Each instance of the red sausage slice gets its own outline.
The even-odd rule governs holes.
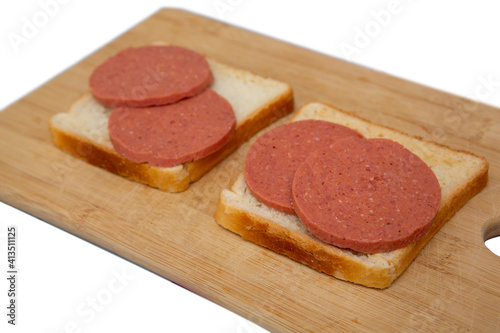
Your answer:
[[[432,170],[417,156],[396,142],[386,139],[378,139],[354,140],[350,138],[338,142],[330,148],[318,150],[309,156],[296,172],[293,183],[293,203],[298,216],[312,234],[324,241],[339,247],[367,253],[391,251],[405,246],[417,240],[427,232],[435,218],[441,198],[441,190],[437,179]]]
[[[195,96],[206,88],[213,80],[209,65],[203,55],[181,47],[173,46],[146,46],[138,48],[130,48],[122,51],[107,60],[95,69],[90,78],[89,83],[93,95],[102,105],[113,107],[122,106],[141,107],[170,104],[187,97]]]
[[[108,122],[109,134],[112,143],[117,152],[133,162],[140,163],[146,162],[152,165],[163,167],[168,167],[202,158],[217,150],[227,142],[235,129],[236,121],[232,107],[226,100],[210,89],[206,89],[205,91],[194,97],[169,105],[144,108],[117,108],[112,111]]]
[[[290,123],[276,127],[258,138],[250,148],[245,161],[244,173],[247,184],[252,193],[263,203],[277,210],[290,214],[295,214],[292,204],[291,189],[293,178],[296,170],[311,152],[317,149],[329,146],[338,140],[349,136],[362,137],[359,133],[344,126],[325,121],[315,120],[304,120]]]

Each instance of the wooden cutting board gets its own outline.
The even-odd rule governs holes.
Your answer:
[[[130,260],[273,331],[299,332],[348,331],[466,331],[491,332],[500,330],[500,259],[484,246],[484,236],[500,235],[500,110],[396,78],[183,11],[165,8],[0,113],[0,200]],[[217,225],[214,216],[220,192],[231,185],[242,168],[248,143],[183,193],[170,194],[125,179],[71,157],[56,148],[50,141],[48,121],[53,114],[66,111],[72,102],[88,89],[87,80],[94,67],[123,48],[148,44],[159,40],[191,48],[228,64],[288,82],[294,87],[296,105],[300,106],[309,101],[320,101],[353,111],[368,119],[463,150],[486,156],[490,164],[490,181],[488,186],[453,217],[424,249],[407,271],[386,290],[375,290],[335,279],[247,241]]]

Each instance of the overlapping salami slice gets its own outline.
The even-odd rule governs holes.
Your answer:
[[[441,199],[441,190],[437,179],[432,170],[417,156],[396,142],[386,139],[355,139],[349,138],[338,142],[330,148],[318,150],[309,156],[296,172],[293,183],[293,201],[295,210],[300,219],[312,233],[322,240],[342,248],[347,248],[366,253],[373,253],[389,251],[404,247],[424,235],[432,225]]]
[[[116,151],[131,161],[138,163],[146,162],[152,165],[163,167],[168,167],[202,158],[216,151],[226,143],[235,129],[236,123],[235,115],[231,106],[226,100],[209,88],[195,96],[170,105],[142,108],[129,108],[121,107],[114,109],[111,113],[108,124],[110,139]]]
[[[359,133],[344,126],[325,121],[315,120],[304,120],[290,123],[276,127],[258,138],[250,148],[245,161],[244,173],[247,184],[253,194],[263,203],[277,210],[290,214],[295,214],[292,204],[291,188],[295,171],[311,152],[329,146],[338,140],[351,136],[362,137]]]
[[[194,96],[203,91],[213,80],[209,65],[204,56],[191,50],[175,46],[145,46],[138,48],[129,48],[108,59],[94,70],[90,78],[89,83],[92,94],[102,105],[110,107],[126,106],[131,107],[141,107],[170,104],[185,98]]]

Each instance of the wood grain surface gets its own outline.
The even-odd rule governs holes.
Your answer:
[[[0,200],[132,261],[273,331],[293,332],[356,331],[391,331],[414,332],[457,331],[500,332],[500,259],[485,247],[483,238],[500,234],[500,110],[323,55],[180,10],[165,8],[0,113]],[[53,114],[66,111],[72,102],[88,90],[87,80],[94,67],[123,48],[148,44],[156,41],[162,41],[187,47],[231,65],[288,82],[293,86],[297,108],[309,101],[325,102],[355,113],[370,120],[486,157],[490,163],[490,182],[484,190],[470,201],[446,224],[423,250],[407,271],[386,290],[375,290],[338,280],[247,241],[217,225],[214,216],[220,192],[231,185],[241,170],[248,144],[243,146],[186,191],[178,194],[167,193],[125,179],[71,157],[55,147],[50,140],[48,121]]]

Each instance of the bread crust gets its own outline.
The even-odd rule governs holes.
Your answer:
[[[242,144],[262,129],[278,119],[292,112],[294,107],[293,91],[287,84],[287,90],[255,110],[241,122],[237,126],[235,131],[227,143],[217,151],[201,159],[170,168],[155,167],[145,163],[135,163],[121,156],[114,150],[82,136],[59,127],[52,117],[50,124],[50,130],[52,139],[55,145],[72,155],[93,165],[101,167],[111,172],[132,180],[136,181],[170,192],[178,192],[186,190],[190,183],[199,179],[216,165],[227,157]],[[75,104],[80,100],[89,96],[90,92],[86,92]]]
[[[216,220],[222,226],[238,234],[243,238],[307,265],[319,271],[335,277],[339,279],[353,282],[376,288],[386,288],[397,277],[395,267],[391,265],[384,267],[372,267],[364,265],[359,262],[352,260],[350,256],[340,253],[332,246],[318,240],[312,240],[300,234],[282,227],[271,220],[231,205],[221,196],[216,212]]]
[[[85,161],[90,164],[100,167],[129,179],[153,186],[165,191],[174,192],[182,191],[188,187],[189,183],[189,175],[184,168],[181,169],[176,172],[165,172],[162,168],[151,166],[145,163],[138,164],[124,158],[115,151],[91,141],[82,136],[66,131],[56,126],[51,121],[51,134],[52,140],[56,146],[70,154]]]
[[[412,135],[391,127],[381,124],[376,123],[372,121],[358,115],[353,112],[342,109],[327,103],[309,102],[301,106],[301,109],[305,108],[311,105],[317,104],[321,104],[327,107],[333,108],[340,112],[345,114],[356,118],[370,124],[395,132],[399,133],[399,134],[417,139],[423,143],[430,143],[436,146],[454,150],[456,152],[461,153],[465,153],[472,156],[482,159],[484,161],[487,171],[488,167],[488,163],[486,159],[482,156],[476,154],[472,152],[464,150],[452,148],[444,144],[435,141],[427,140],[420,136],[416,135]],[[301,113],[297,112],[290,118],[290,122],[299,120]]]
[[[198,180],[209,171],[217,164],[223,160],[245,142],[261,130],[279,119],[292,112],[294,108],[294,102],[292,89],[290,87],[282,96],[278,96],[260,109],[256,111],[242,123],[238,124],[236,129],[230,140],[226,143],[224,147],[212,154],[204,158],[191,162],[185,163],[185,168],[189,176],[189,182],[193,182]]]
[[[443,225],[471,198],[482,190],[488,182],[488,171],[489,165],[485,158],[470,153],[452,149],[446,146],[411,136],[399,131],[364,120],[372,126],[376,126],[428,143],[445,148],[456,154],[465,153],[477,160],[478,166],[474,171],[474,176],[465,182],[461,182],[459,187],[452,193],[448,195],[439,208],[434,222],[429,230],[423,237],[403,248],[394,251],[373,255],[369,255],[345,249],[340,249],[332,245],[325,243],[311,235],[306,234],[289,229],[270,218],[255,213],[248,206],[236,203],[234,199],[242,197],[241,188],[235,190],[238,182],[244,182],[244,175],[240,175],[232,190],[224,190],[221,195],[216,213],[216,221],[222,226],[242,236],[243,238],[282,254],[322,272],[340,279],[345,280],[369,287],[382,289],[390,286],[406,269],[413,261],[426,244],[430,241]],[[295,114],[291,121],[302,119],[311,119],[307,116],[301,119],[301,110],[311,103],[307,103]],[[336,112],[347,114],[351,117],[361,118],[336,108]],[[246,196],[253,197],[250,191],[243,190]],[[264,208],[272,211],[271,207]]]

